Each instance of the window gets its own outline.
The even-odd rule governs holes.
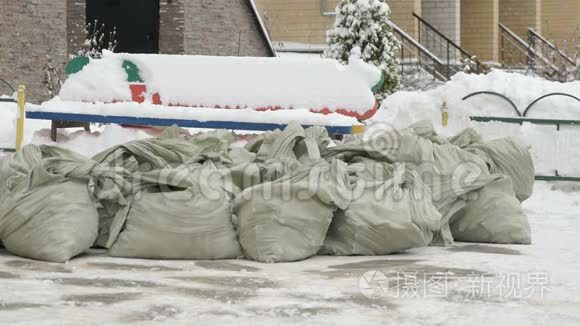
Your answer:
[[[339,1],[337,0],[320,0],[321,14],[324,16],[335,16],[336,14],[335,9]]]

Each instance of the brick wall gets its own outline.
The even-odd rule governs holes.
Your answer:
[[[160,20],[159,45],[160,53],[167,54],[184,54],[184,0],[160,0]]]
[[[460,41],[460,0],[422,0],[422,18],[426,20],[430,24],[441,32],[447,37],[459,45]]]
[[[246,0],[214,0],[212,1],[186,1],[184,10],[186,18],[184,32],[185,54],[216,55],[269,56],[270,52]]]
[[[457,44],[460,44],[460,0],[422,0],[422,18],[448,38]],[[432,32],[427,32],[427,27],[423,26],[421,32],[423,36],[420,42],[429,49],[433,53],[443,60],[447,59],[447,47],[440,37],[434,37]],[[450,50],[450,60],[454,60],[457,55]]]
[[[86,0],[67,0],[67,16],[66,20],[67,24],[66,28],[67,30],[67,42],[68,54],[75,54],[80,48],[85,38],[85,34],[84,32],[86,24]]]
[[[28,100],[36,102],[47,99],[47,91],[42,85],[48,53],[55,62],[64,65],[66,61],[67,36],[66,31],[66,0],[28,0],[26,1],[0,1],[0,76],[15,85],[26,84],[28,88]],[[7,88],[0,88],[0,93],[8,93]]]
[[[499,42],[498,38],[499,6],[499,0],[461,0],[461,45],[472,54],[485,61],[498,61],[498,50]]]

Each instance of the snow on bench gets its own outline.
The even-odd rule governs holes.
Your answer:
[[[73,60],[67,68],[68,78],[63,85],[59,96],[62,101],[75,102],[146,102],[166,106],[243,109],[252,108],[259,111],[304,109],[325,114],[336,112],[363,120],[372,116],[378,108],[372,91],[381,87],[383,81],[381,71],[359,59],[351,59],[349,65],[343,66],[335,60],[323,59],[299,60],[287,58],[226,57],[175,55],[133,54],[117,54],[104,51],[102,59],[90,59],[82,57]]]

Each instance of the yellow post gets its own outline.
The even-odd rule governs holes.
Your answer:
[[[447,127],[448,123],[448,110],[447,103],[443,101],[441,109],[442,115],[442,125],[443,127]]]
[[[24,85],[20,85],[17,92],[17,102],[18,110],[16,134],[16,152],[20,151],[22,145],[24,132],[25,111],[26,99],[26,88]]]
[[[361,124],[357,124],[352,126],[352,134],[354,135],[363,134],[365,131],[365,125]]]

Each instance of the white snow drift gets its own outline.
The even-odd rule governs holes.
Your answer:
[[[566,83],[552,82],[519,74],[504,72],[500,70],[495,70],[486,75],[478,75],[458,73],[447,83],[433,90],[412,92],[400,91],[387,98],[371,122],[375,124],[388,124],[387,128],[403,128],[413,123],[423,120],[429,120],[433,122],[439,135],[450,136],[467,127],[472,127],[478,130],[486,141],[509,136],[513,136],[529,146],[537,174],[554,175],[557,170],[560,175],[580,176],[580,126],[561,125],[559,132],[555,125],[541,125],[526,123],[522,125],[498,122],[478,122],[470,121],[469,116],[508,117],[517,117],[518,115],[506,100],[490,95],[478,95],[462,101],[468,94],[479,91],[492,91],[504,95],[512,100],[522,114],[527,106],[541,96],[551,93],[566,93],[580,98],[580,81]],[[580,103],[572,98],[563,96],[555,96],[546,98],[536,103],[525,117],[532,118],[580,120]],[[446,128],[442,126],[442,113],[441,108],[444,102],[448,105],[449,123]]]

